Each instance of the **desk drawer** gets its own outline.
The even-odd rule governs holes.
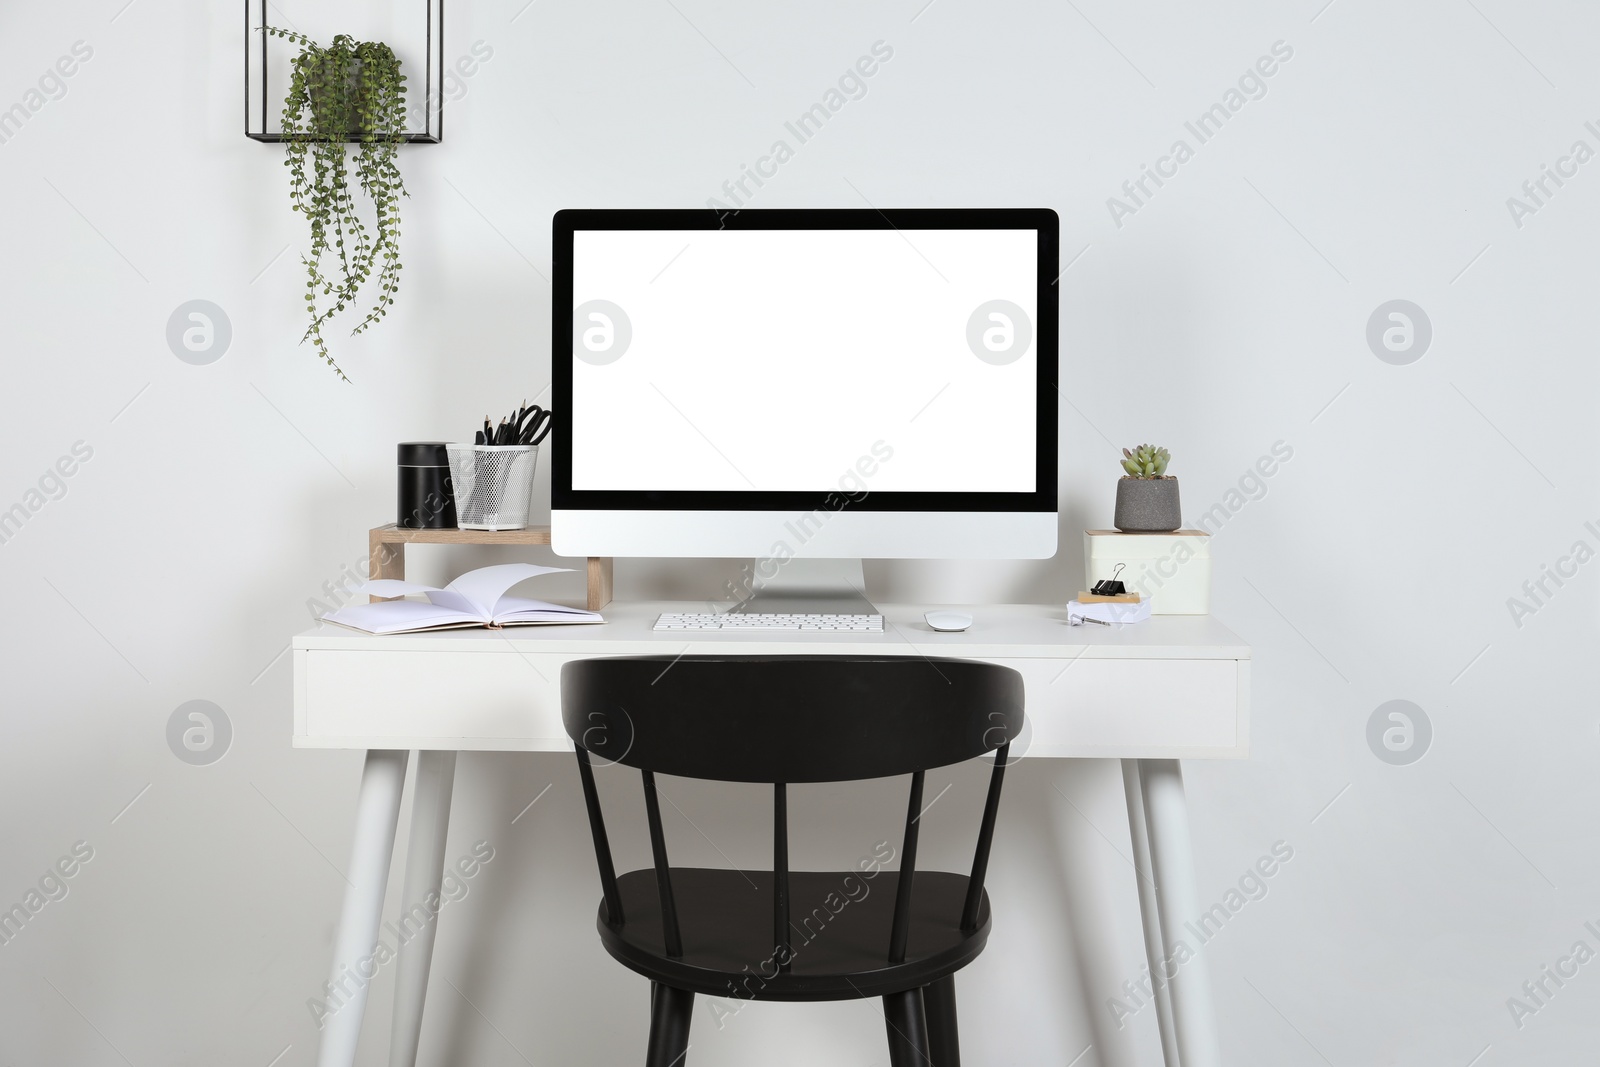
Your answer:
[[[1079,659],[1067,661],[1039,659],[995,660],[1023,674],[1031,734],[1025,753],[1040,757],[1241,758],[1248,756],[1248,661],[1228,659]]]
[[[504,652],[326,651],[296,650],[295,744],[300,747],[415,748],[542,751],[571,750],[560,716],[559,683],[561,665],[572,657],[551,654],[525,655]]]
[[[295,744],[300,747],[560,751],[571,749],[560,719],[559,684],[561,665],[577,656],[490,651],[296,650]],[[994,660],[1019,671],[1024,677],[1031,734],[1023,752],[1038,757],[1244,758],[1248,753],[1248,661],[1228,659],[1078,659]]]

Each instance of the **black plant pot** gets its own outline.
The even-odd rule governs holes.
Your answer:
[[[1178,481],[1174,476],[1149,479],[1124,477],[1119,480],[1114,517],[1114,526],[1121,532],[1170,532],[1179,529],[1182,524]]]

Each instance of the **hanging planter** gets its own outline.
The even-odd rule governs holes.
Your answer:
[[[351,332],[361,334],[383,319],[393,304],[402,266],[400,251],[400,198],[407,195],[397,162],[399,145],[405,142],[405,76],[393,51],[381,42],[359,42],[342,34],[324,47],[301,33],[265,26],[264,33],[299,44],[282,113],[282,142],[286,144],[292,209],[306,216],[310,232],[310,248],[301,255],[308,277],[304,303],[309,322],[301,341],[313,343],[319,355],[342,379],[349,381],[330,353],[323,331],[333,317],[353,305],[369,282],[377,287],[366,315]],[[358,207],[359,193],[371,202],[373,220],[370,229]]]

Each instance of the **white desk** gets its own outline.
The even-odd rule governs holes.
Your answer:
[[[922,621],[923,607],[884,605],[885,634],[653,632],[650,627],[662,611],[706,610],[703,603],[613,602],[604,625],[449,631],[377,638],[329,625],[294,638],[294,746],[367,750],[348,881],[331,974],[343,1006],[325,1021],[318,1067],[352,1066],[368,987],[359,979],[376,945],[409,751],[420,750],[403,900],[417,902],[440,889],[456,751],[572,751],[560,717],[559,670],[570,659],[633,654],[873,654],[971,658],[1012,666],[1024,676],[1030,730],[1013,747],[1026,758],[1121,758],[1148,961],[1154,976],[1168,957],[1163,930],[1176,931],[1195,913],[1196,894],[1180,759],[1246,757],[1249,745],[1249,647],[1221,624],[1206,616],[1158,616],[1128,629],[1066,625],[1064,608],[1029,604],[972,608],[976,621],[967,633],[935,633]],[[1157,991],[1155,1001],[1166,1067],[1220,1067],[1204,963],[1196,958]],[[415,1064],[436,921],[399,949],[390,1067]]]

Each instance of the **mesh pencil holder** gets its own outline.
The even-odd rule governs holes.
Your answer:
[[[510,445],[488,446],[451,444],[446,445],[459,528],[491,531],[524,529],[528,524],[538,447],[530,445]]]

